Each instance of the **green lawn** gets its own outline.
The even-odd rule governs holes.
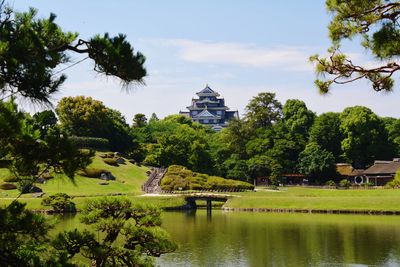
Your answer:
[[[102,158],[99,157],[99,153],[97,153],[93,160],[93,163],[88,167],[105,169],[111,172],[116,178],[115,182],[110,180],[108,185],[102,185],[98,184],[103,180],[98,179],[88,178],[77,175],[75,177],[74,182],[65,176],[63,175],[58,175],[53,179],[49,180],[46,184],[36,184],[47,194],[53,194],[59,192],[63,192],[73,196],[89,196],[115,194],[125,194],[136,195],[141,193],[141,187],[147,178],[146,172],[149,168],[145,167],[139,167],[127,161],[126,164],[122,164],[117,167],[108,165],[103,162]],[[18,190],[0,190],[0,198],[12,198],[18,195]],[[2,183],[4,178],[9,175],[8,169],[0,169],[0,183]],[[30,198],[31,194],[26,194],[21,197],[24,198]]]
[[[224,206],[230,208],[259,208],[284,209],[328,210],[381,211],[400,211],[400,190],[392,189],[349,190],[327,189],[316,189],[295,187],[289,188],[281,188],[277,191],[262,190],[255,192],[234,193],[236,197],[230,198]]]

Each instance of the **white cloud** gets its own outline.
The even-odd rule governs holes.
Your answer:
[[[213,42],[197,41],[181,39],[174,39],[170,40],[164,40],[164,44],[180,48],[179,56],[184,60],[189,62],[215,64],[225,64],[238,65],[247,67],[266,68],[278,68],[285,71],[312,71],[312,66],[308,60],[310,53],[303,48],[297,47],[290,47],[286,46],[267,48],[251,44],[220,42]]]

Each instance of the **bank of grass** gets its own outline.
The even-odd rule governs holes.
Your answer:
[[[184,205],[185,203],[184,197],[178,196],[154,196],[150,197],[146,196],[106,196],[112,198],[126,198],[130,200],[135,204],[144,204],[153,205],[157,207],[162,209],[179,207]],[[42,198],[20,198],[19,201],[27,204],[26,207],[31,210],[38,210],[42,211],[52,209],[49,207],[45,207],[41,205]],[[72,200],[76,205],[78,211],[82,209],[87,202],[100,198],[105,196],[98,196],[96,197],[74,197]],[[4,198],[0,200],[0,206],[5,206],[11,203],[12,199]]]
[[[76,175],[73,182],[64,175],[55,175],[55,177],[44,184],[35,184],[39,187],[47,194],[54,194],[60,192],[66,193],[71,196],[91,196],[115,194],[124,194],[137,195],[141,193],[141,187],[147,178],[146,172],[149,168],[142,166],[140,167],[127,161],[125,164],[120,164],[119,167],[107,165],[100,156],[102,152],[97,152],[92,163],[89,167],[94,168],[108,170],[116,177],[116,181],[107,181],[109,185],[102,185],[98,184],[103,180],[84,177],[80,175]],[[0,190],[0,198],[12,198],[18,195],[18,190]],[[0,169],[0,185],[6,177],[10,175],[9,171],[6,169]],[[20,198],[30,198],[32,194],[25,194]]]
[[[307,210],[311,211],[315,210],[326,211],[352,211],[356,212],[363,211],[400,211],[400,190],[398,189],[344,189],[319,189],[296,187],[291,187],[287,188],[281,188],[278,190],[265,190],[261,189],[256,192],[251,192],[233,193],[235,197],[230,198],[223,207],[237,209],[258,209]]]

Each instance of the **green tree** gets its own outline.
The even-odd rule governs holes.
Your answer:
[[[141,113],[137,113],[139,114],[135,114],[133,120],[133,127],[140,128],[146,126],[147,122],[147,119],[145,115]]]
[[[324,149],[316,143],[310,142],[300,154],[299,157],[298,168],[299,172],[321,182],[324,182],[331,179],[335,176],[336,172],[335,159],[332,153]]]
[[[35,113],[32,118],[33,122],[33,125],[34,129],[39,130],[42,138],[46,135],[50,128],[54,127],[57,123],[57,118],[55,114],[52,110],[43,110],[45,111]]]
[[[141,53],[134,53],[131,45],[126,40],[126,36],[121,34],[115,37],[110,37],[107,33],[102,36],[96,35],[88,40],[78,39],[78,33],[64,32],[55,22],[56,15],[52,14],[46,19],[37,19],[37,10],[32,8],[27,12],[23,13],[15,12],[2,1],[0,5],[0,60],[2,68],[0,68],[0,92],[5,98],[15,95],[19,95],[35,102],[50,103],[49,96],[58,91],[67,76],[54,71],[61,65],[71,61],[71,53],[77,53],[85,55],[94,61],[94,70],[102,74],[119,77],[125,86],[137,82],[141,82],[146,73],[144,66],[145,58]]]
[[[42,215],[36,214],[25,209],[25,204],[14,201],[7,208],[0,207],[0,241],[0,261],[3,266],[46,266],[46,259],[49,259],[48,249],[46,245],[48,241],[46,236],[50,226]]]
[[[66,130],[69,134],[77,136],[84,136],[104,138],[109,139],[110,148],[115,151],[125,152],[133,147],[133,138],[130,134],[130,129],[124,117],[120,112],[106,107],[101,101],[95,100],[90,97],[80,96],[75,97],[65,97],[60,100],[56,108],[56,112],[58,116],[62,128]]]
[[[400,156],[400,119],[386,117],[382,119],[385,125],[385,127],[388,133],[388,138],[390,142],[392,142],[395,148],[395,155],[396,157]]]
[[[400,66],[396,60],[400,54],[400,27],[398,22],[400,11],[400,3],[396,0],[371,0],[367,1],[359,0],[326,0],[326,5],[327,9],[332,15],[332,20],[329,26],[329,32],[333,45],[328,51],[331,55],[326,58],[322,58],[317,55],[311,57],[310,60],[316,63],[316,72],[322,76],[329,74],[328,79],[317,79],[315,83],[322,93],[327,93],[331,84],[343,84],[355,81],[364,78],[370,81],[374,90],[379,91],[383,90],[388,91],[392,90],[394,82],[392,77],[400,68]],[[342,40],[352,40],[359,37],[364,48],[379,60],[378,66],[372,67],[364,67],[356,64],[344,54],[340,50],[340,44]]]
[[[388,134],[385,128],[384,122],[368,108],[362,106],[348,107],[340,114],[341,123],[340,128],[343,134],[344,139],[342,140],[341,145],[345,159],[347,159],[357,168],[364,168],[372,164],[374,160],[383,159],[391,159],[393,156],[393,148],[388,140]]]
[[[176,246],[171,240],[166,231],[161,228],[161,211],[156,208],[148,206],[133,205],[128,199],[108,198],[101,199],[89,202],[82,211],[83,216],[81,220],[85,224],[92,227],[97,231],[102,233],[101,238],[95,237],[94,233],[87,230],[81,232],[77,230],[60,233],[53,242],[54,247],[60,251],[61,255],[66,254],[70,260],[78,253],[92,261],[92,266],[102,267],[103,266],[152,266],[154,263],[152,257],[157,257],[175,250]]]
[[[245,120],[249,123],[251,128],[267,127],[280,120],[282,116],[282,106],[280,102],[274,97],[276,97],[275,93],[263,92],[252,98],[246,107]]]
[[[328,112],[320,115],[316,118],[314,122],[309,131],[310,137],[310,142],[314,142],[318,144],[322,148],[332,153],[338,163],[342,154],[341,147],[341,142],[343,138],[340,128],[341,121],[340,120],[340,113]]]
[[[48,206],[52,207],[53,211],[58,213],[71,212],[76,212],[76,209],[74,201],[73,203],[70,196],[64,193],[56,193],[56,194],[48,196],[47,196],[41,200],[43,201],[40,203],[44,206]]]

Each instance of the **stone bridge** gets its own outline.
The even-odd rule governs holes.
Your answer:
[[[211,210],[212,208],[212,201],[221,202],[226,202],[231,196],[232,195],[216,194],[196,193],[198,194],[185,194],[185,200],[187,203],[188,208],[193,209],[197,209],[196,199],[197,200],[199,200],[206,201],[207,205],[207,210]]]

